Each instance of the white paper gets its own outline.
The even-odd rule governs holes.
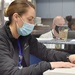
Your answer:
[[[75,67],[73,68],[57,68],[53,70],[48,70],[43,73],[43,75],[75,75]]]
[[[73,41],[75,41],[75,39],[70,40]]]
[[[53,39],[54,38],[37,38],[38,41],[43,40],[41,41],[45,40],[49,40],[49,41]]]

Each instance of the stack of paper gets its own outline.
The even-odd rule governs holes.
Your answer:
[[[43,75],[75,75],[75,67],[73,68],[57,68],[53,70],[48,70],[43,73]]]

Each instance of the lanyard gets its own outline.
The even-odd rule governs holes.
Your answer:
[[[57,37],[54,35],[54,30],[52,28],[52,31],[51,31],[54,39],[55,38]]]
[[[23,68],[22,67],[21,65],[23,56],[22,49],[20,44],[20,40],[18,40],[18,44],[19,50],[19,60],[18,64],[19,68]]]

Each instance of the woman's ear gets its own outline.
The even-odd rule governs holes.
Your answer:
[[[12,17],[13,20],[17,22],[20,18],[19,17],[18,13],[14,13]]]

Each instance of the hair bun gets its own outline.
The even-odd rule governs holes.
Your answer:
[[[72,16],[70,15],[71,16],[66,16],[66,19],[69,23],[72,19]]]
[[[4,9],[4,16],[8,17],[7,13],[8,7]]]

